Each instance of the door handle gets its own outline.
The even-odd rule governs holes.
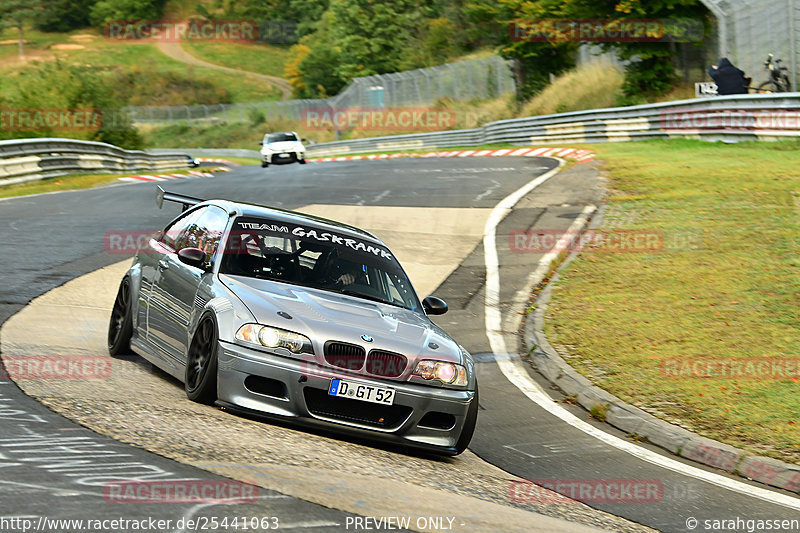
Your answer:
[[[169,263],[165,260],[160,260],[158,264],[159,266],[159,270],[163,271],[169,268]]]

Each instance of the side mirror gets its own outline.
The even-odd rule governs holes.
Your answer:
[[[183,263],[193,267],[203,269],[205,265],[206,255],[203,251],[197,248],[192,248],[190,247],[179,250],[177,254],[180,261]]]
[[[422,302],[423,308],[427,315],[441,315],[447,313],[448,307],[445,301],[437,297],[433,296],[427,296]]]
[[[308,139],[306,138],[301,138],[301,142],[306,143],[304,142],[308,142]]]
[[[264,142],[263,144],[263,141],[259,141],[259,143],[258,144],[263,146]]]

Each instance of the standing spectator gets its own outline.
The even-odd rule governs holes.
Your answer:
[[[735,67],[727,58],[724,57],[719,60],[719,65],[713,65],[707,71],[717,85],[719,95],[742,94],[747,94],[748,90],[746,79],[743,71]]]

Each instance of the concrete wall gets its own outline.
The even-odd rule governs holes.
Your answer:
[[[793,90],[798,90],[798,68],[800,68],[800,0],[701,0],[714,16],[714,35],[707,44],[707,49],[704,53],[709,62],[703,70],[723,56],[727,56],[734,64],[746,72],[747,76],[752,77],[754,86],[768,79],[768,73],[762,65],[770,52],[783,61],[783,65],[788,67]],[[600,50],[597,46],[583,45],[577,58],[579,64],[589,63],[593,61],[615,59],[613,54],[594,55]]]
[[[753,83],[757,84],[768,79],[768,73],[762,66],[769,52],[783,60],[783,65],[789,68],[789,75],[795,89],[798,82],[798,66],[800,66],[800,0],[701,0],[717,18],[717,29],[719,33],[719,55],[726,55],[740,68],[753,78]]]

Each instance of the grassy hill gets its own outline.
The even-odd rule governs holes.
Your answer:
[[[169,94],[154,97],[149,101],[137,100],[133,105],[190,105],[194,103],[224,103],[280,100],[281,92],[253,76],[238,76],[233,81],[231,74],[206,67],[187,65],[164,55],[153,42],[114,42],[107,39],[97,30],[89,28],[69,33],[48,33],[26,29],[25,57],[22,61],[18,58],[16,30],[10,28],[0,32],[0,89],[4,92],[14,87],[16,74],[45,62],[59,61],[68,64],[87,65],[110,74],[145,71],[151,74],[201,81],[219,90],[219,101],[192,102],[191,95]],[[182,44],[187,52],[205,61],[256,73],[282,77],[288,50],[288,46],[210,42]]]

